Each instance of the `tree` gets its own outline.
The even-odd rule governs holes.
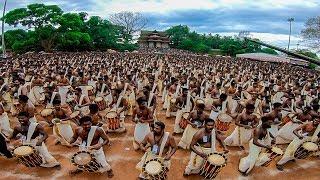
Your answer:
[[[178,47],[183,40],[186,39],[189,33],[189,27],[185,25],[177,25],[179,26],[174,26],[170,28],[167,30],[166,31],[167,34],[171,40],[173,44],[173,47]]]
[[[11,11],[7,13],[4,17],[6,23],[10,25],[16,26],[20,24],[20,25],[25,26],[29,28],[39,28],[48,25],[54,25],[55,20],[58,16],[62,15],[63,11],[56,5],[49,5],[47,6],[43,4],[31,4],[24,8],[18,8]]]
[[[309,18],[305,24],[305,28],[301,31],[302,36],[307,43],[309,47],[313,48],[314,49],[318,52],[320,52],[320,16],[316,16],[318,17]]]
[[[136,13],[125,11],[124,12],[116,13],[111,15],[109,19],[113,24],[123,27],[123,35],[130,34],[128,35],[132,35],[140,31],[145,28],[148,22],[148,20],[140,13]]]
[[[301,49],[294,52],[296,52],[296,53],[304,55],[308,57],[314,58],[315,59],[319,59],[316,53],[314,53],[306,49]]]

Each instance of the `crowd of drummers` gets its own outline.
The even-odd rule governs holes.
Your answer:
[[[114,176],[112,168],[105,158],[113,155],[104,153],[103,146],[110,144],[107,133],[126,133],[126,126],[130,121],[135,123],[133,149],[146,152],[136,167],[140,172],[139,179],[165,179],[170,168],[170,161],[178,148],[191,151],[189,162],[182,174],[186,176],[197,174],[207,179],[214,179],[227,163],[228,154],[232,145],[248,152],[246,156],[240,158],[238,170],[242,175],[248,175],[255,166],[267,166],[274,160],[278,170],[283,171],[287,162],[297,160],[296,163],[302,163],[297,159],[319,158],[320,116],[320,76],[318,72],[288,64],[263,62],[229,57],[212,57],[196,55],[182,51],[170,51],[166,53],[160,53],[144,50],[135,53],[103,52],[57,52],[50,54],[30,53],[0,61],[0,151],[3,156],[14,159],[28,167],[39,166],[49,168],[59,167],[60,163],[51,155],[46,146],[48,134],[44,128],[50,127],[56,140],[56,146],[78,147],[79,151],[69,158],[74,166],[70,176],[85,171],[105,174],[109,177]],[[174,128],[172,133],[167,132],[166,124],[161,120],[171,117]]]

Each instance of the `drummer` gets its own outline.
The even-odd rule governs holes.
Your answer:
[[[35,148],[40,154],[43,160],[43,163],[39,166],[46,167],[59,167],[60,163],[49,153],[47,148],[44,142],[45,142],[48,137],[47,133],[45,132],[43,127],[39,124],[35,122],[31,122],[29,119],[31,115],[27,112],[21,112],[18,114],[18,118],[20,125],[16,126],[14,129],[11,139],[15,139],[18,141],[13,142],[13,145],[17,146],[22,145],[31,145],[35,147]]]
[[[253,135],[253,139],[250,140],[249,145],[249,152],[248,156],[241,158],[239,164],[239,172],[243,174],[241,175],[247,176],[251,170],[252,170],[255,165],[257,166],[261,165],[270,159],[266,158],[268,159],[259,158],[259,156],[263,148],[268,149],[266,150],[271,150],[271,142],[273,137],[268,130],[271,126],[272,120],[267,117],[263,117],[261,118],[262,124],[259,128],[255,129]]]
[[[58,99],[54,99],[52,104],[53,104],[54,109],[53,111],[53,115],[52,113],[53,118],[58,118],[62,121],[64,121],[69,120],[70,116],[72,113],[72,112],[68,104],[61,105],[61,101]],[[52,121],[51,123],[51,119],[46,119],[46,121],[50,124],[48,125],[53,126]]]
[[[209,153],[217,152],[218,150],[217,151],[216,141],[218,141],[221,146],[222,146],[225,153],[229,152],[226,147],[222,140],[223,138],[215,129],[215,123],[214,119],[206,118],[204,122],[204,127],[194,134],[190,145],[192,151],[191,153],[189,162],[184,172],[184,176],[187,176],[193,174],[197,174],[201,171],[200,170],[203,165],[204,161],[207,157]]]
[[[252,135],[254,128],[258,126],[259,122],[259,120],[257,116],[253,114],[255,108],[253,104],[247,104],[246,107],[245,111],[238,116],[235,122],[236,126],[235,130],[224,140],[224,143],[228,146],[240,146],[240,148],[244,149],[243,145],[249,142],[249,141],[252,137]]]
[[[319,141],[320,133],[320,123],[319,119],[315,119],[311,122],[309,122],[302,125],[295,129],[293,132],[296,136],[292,142],[290,143],[281,159],[277,163],[277,169],[281,171],[283,171],[284,167],[285,164],[290,161],[295,161],[295,159],[294,155],[297,150],[301,144],[307,141],[315,142]]]
[[[192,140],[193,135],[200,129],[198,128],[202,128],[204,124],[203,124],[205,119],[209,118],[209,115],[203,111],[205,107],[204,103],[200,103],[196,106],[197,108],[190,113],[188,118],[187,119],[188,124],[186,128],[178,145],[181,148],[185,149],[189,149],[190,148],[190,144]]]
[[[171,163],[170,161],[172,156],[173,156],[177,149],[176,143],[172,135],[169,134],[169,132],[165,132],[165,124],[162,122],[158,121],[154,123],[154,127],[153,131],[147,134],[142,142],[139,144],[141,149],[146,152],[145,153],[143,157],[142,157],[140,162],[137,164],[136,168],[141,171],[142,167],[145,163],[147,161],[153,158],[163,158],[164,168],[165,166],[165,171],[169,171]],[[142,172],[139,176],[139,178],[144,178],[144,174]]]
[[[70,147],[75,144],[76,140],[80,137],[82,141],[81,145],[80,146],[80,150],[85,150],[91,152],[95,157],[98,162],[102,167],[99,170],[100,173],[106,173],[109,178],[113,177],[113,172],[110,165],[107,163],[105,155],[103,150],[103,146],[109,143],[110,143],[109,139],[103,129],[97,126],[92,126],[92,118],[88,116],[83,116],[79,121],[81,126],[77,128],[74,134],[74,135],[69,143],[71,144]],[[77,169],[70,172],[73,175],[80,173],[83,170]]]
[[[89,109],[90,111],[89,116],[91,116],[92,120],[92,125],[101,127],[103,125],[103,121],[104,119],[99,113],[99,108],[97,104],[91,104],[89,105]]]
[[[269,132],[274,136],[272,137],[276,137],[278,133],[279,127],[280,122],[281,124],[281,116],[282,118],[281,112],[282,104],[278,102],[277,102],[273,104],[273,110],[269,113],[264,115],[267,119],[272,121],[271,128],[270,126]]]

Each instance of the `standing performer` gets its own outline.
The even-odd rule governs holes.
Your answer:
[[[288,146],[283,156],[277,164],[277,168],[282,171],[284,167],[283,166],[289,161],[295,160],[294,154],[296,152],[300,145],[307,141],[315,142],[319,141],[320,131],[320,126],[319,119],[315,119],[314,121],[310,122],[307,123],[300,126],[293,131],[296,137],[294,139]]]
[[[247,104],[246,107],[245,112],[244,112],[238,116],[235,122],[236,126],[236,127],[232,134],[227,137],[224,141],[224,143],[228,146],[239,146],[243,149],[244,144],[249,142],[249,141],[252,137],[253,129],[258,126],[259,122],[259,120],[256,115],[252,114],[253,113],[255,108],[253,104]]]
[[[135,150],[138,150],[139,148],[139,144],[143,141],[145,137],[150,131],[150,124],[154,122],[153,116],[151,111],[148,107],[147,109],[147,103],[143,96],[137,99],[137,102],[138,106],[134,109],[132,117],[132,121],[136,123],[135,127],[134,136],[134,140],[133,145]]]
[[[31,145],[35,147],[35,148],[40,154],[43,160],[43,164],[39,166],[46,167],[56,167],[60,166],[60,163],[49,153],[47,148],[44,142],[48,137],[47,133],[45,132],[43,127],[39,124],[35,122],[30,122],[29,117],[30,119],[30,116],[28,112],[20,112],[18,115],[18,119],[20,123],[20,126],[16,126],[14,129],[13,133],[12,138],[19,138],[18,140],[18,144],[29,145]],[[21,135],[20,137],[17,135]]]
[[[255,129],[253,135],[253,139],[250,140],[249,145],[249,152],[248,156],[241,158],[239,164],[239,170],[242,174],[246,176],[252,170],[255,165],[257,166],[261,165],[270,159],[266,158],[260,158],[260,156],[263,157],[261,153],[263,148],[265,148],[269,150],[271,150],[271,136],[273,139],[273,137],[268,130],[271,126],[272,120],[267,118],[268,117],[262,117],[262,124],[259,128]]]
[[[142,170],[142,166],[149,160],[155,158],[163,159],[163,164],[165,168],[164,172],[165,171],[169,171],[170,167],[170,160],[176,151],[177,147],[174,138],[169,133],[164,131],[165,129],[165,125],[163,122],[157,121],[159,122],[155,122],[155,123],[153,131],[147,134],[144,139],[140,144],[140,147],[145,153],[141,160],[137,165],[136,167],[138,170]],[[145,178],[145,174],[141,173],[138,178]]]
[[[96,126],[92,126],[92,121],[91,117],[87,116],[84,116],[79,120],[81,128],[76,129],[75,133],[70,142],[70,144],[74,145],[74,142],[80,137],[82,141],[81,145],[80,146],[80,150],[84,150],[89,151],[93,154],[98,162],[101,166],[99,170],[100,173],[104,173],[106,172],[109,178],[113,177],[113,172],[110,165],[107,163],[105,155],[103,150],[103,146],[109,143],[109,139],[105,133],[100,127]],[[73,175],[82,172],[82,170],[78,169],[75,170],[70,172]]]
[[[223,148],[223,149],[225,153],[229,152],[224,144],[222,140],[222,136],[215,130],[215,121],[209,118],[206,118],[204,128],[202,128],[197,132],[196,132],[192,138],[192,141],[190,145],[192,151],[191,153],[189,162],[184,172],[184,176],[187,176],[193,174],[197,174],[201,171],[200,170],[203,165],[204,161],[207,157],[209,153],[217,152],[216,145],[216,141],[218,141]]]

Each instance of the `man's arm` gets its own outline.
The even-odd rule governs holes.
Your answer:
[[[229,152],[225,145],[223,141],[223,137],[220,133],[216,132],[216,138],[220,144],[223,148],[225,152]]]
[[[205,153],[201,152],[200,152],[194,147],[197,142],[201,137],[200,138],[201,134],[201,130],[199,131],[193,136],[190,146],[192,151],[203,158],[206,158],[207,156]]]
[[[72,144],[73,143],[78,139],[79,135],[78,130],[79,132],[79,128],[78,127],[75,131],[75,132],[69,143]]]
[[[269,146],[264,145],[260,143],[259,144],[258,138],[260,135],[260,131],[256,129],[254,131],[253,144],[255,144],[257,146],[271,150],[270,149],[272,148]]]
[[[149,141],[149,138],[150,134],[151,133],[147,134],[143,140],[139,145],[141,150],[146,151],[148,147],[146,146]]]
[[[302,125],[295,129],[293,132],[299,139],[303,139],[303,136],[299,135],[298,131],[299,132],[301,130],[305,129],[305,128],[307,124],[303,125]]]
[[[43,142],[48,138],[48,134],[45,132],[43,127],[39,124],[38,124],[36,128],[36,129],[39,133],[40,134],[44,137],[40,138],[36,144],[37,146],[41,146],[42,142]]]
[[[166,160],[170,160],[173,155],[176,151],[177,150],[177,146],[175,141],[173,137],[170,135],[169,136],[169,144],[171,148],[170,154],[169,152],[164,159]]]
[[[110,142],[109,139],[106,134],[101,128],[97,128],[97,130],[99,137],[100,137],[104,140],[102,141],[104,142],[100,143],[99,142],[91,147],[93,149],[98,150],[103,146],[109,143]]]

